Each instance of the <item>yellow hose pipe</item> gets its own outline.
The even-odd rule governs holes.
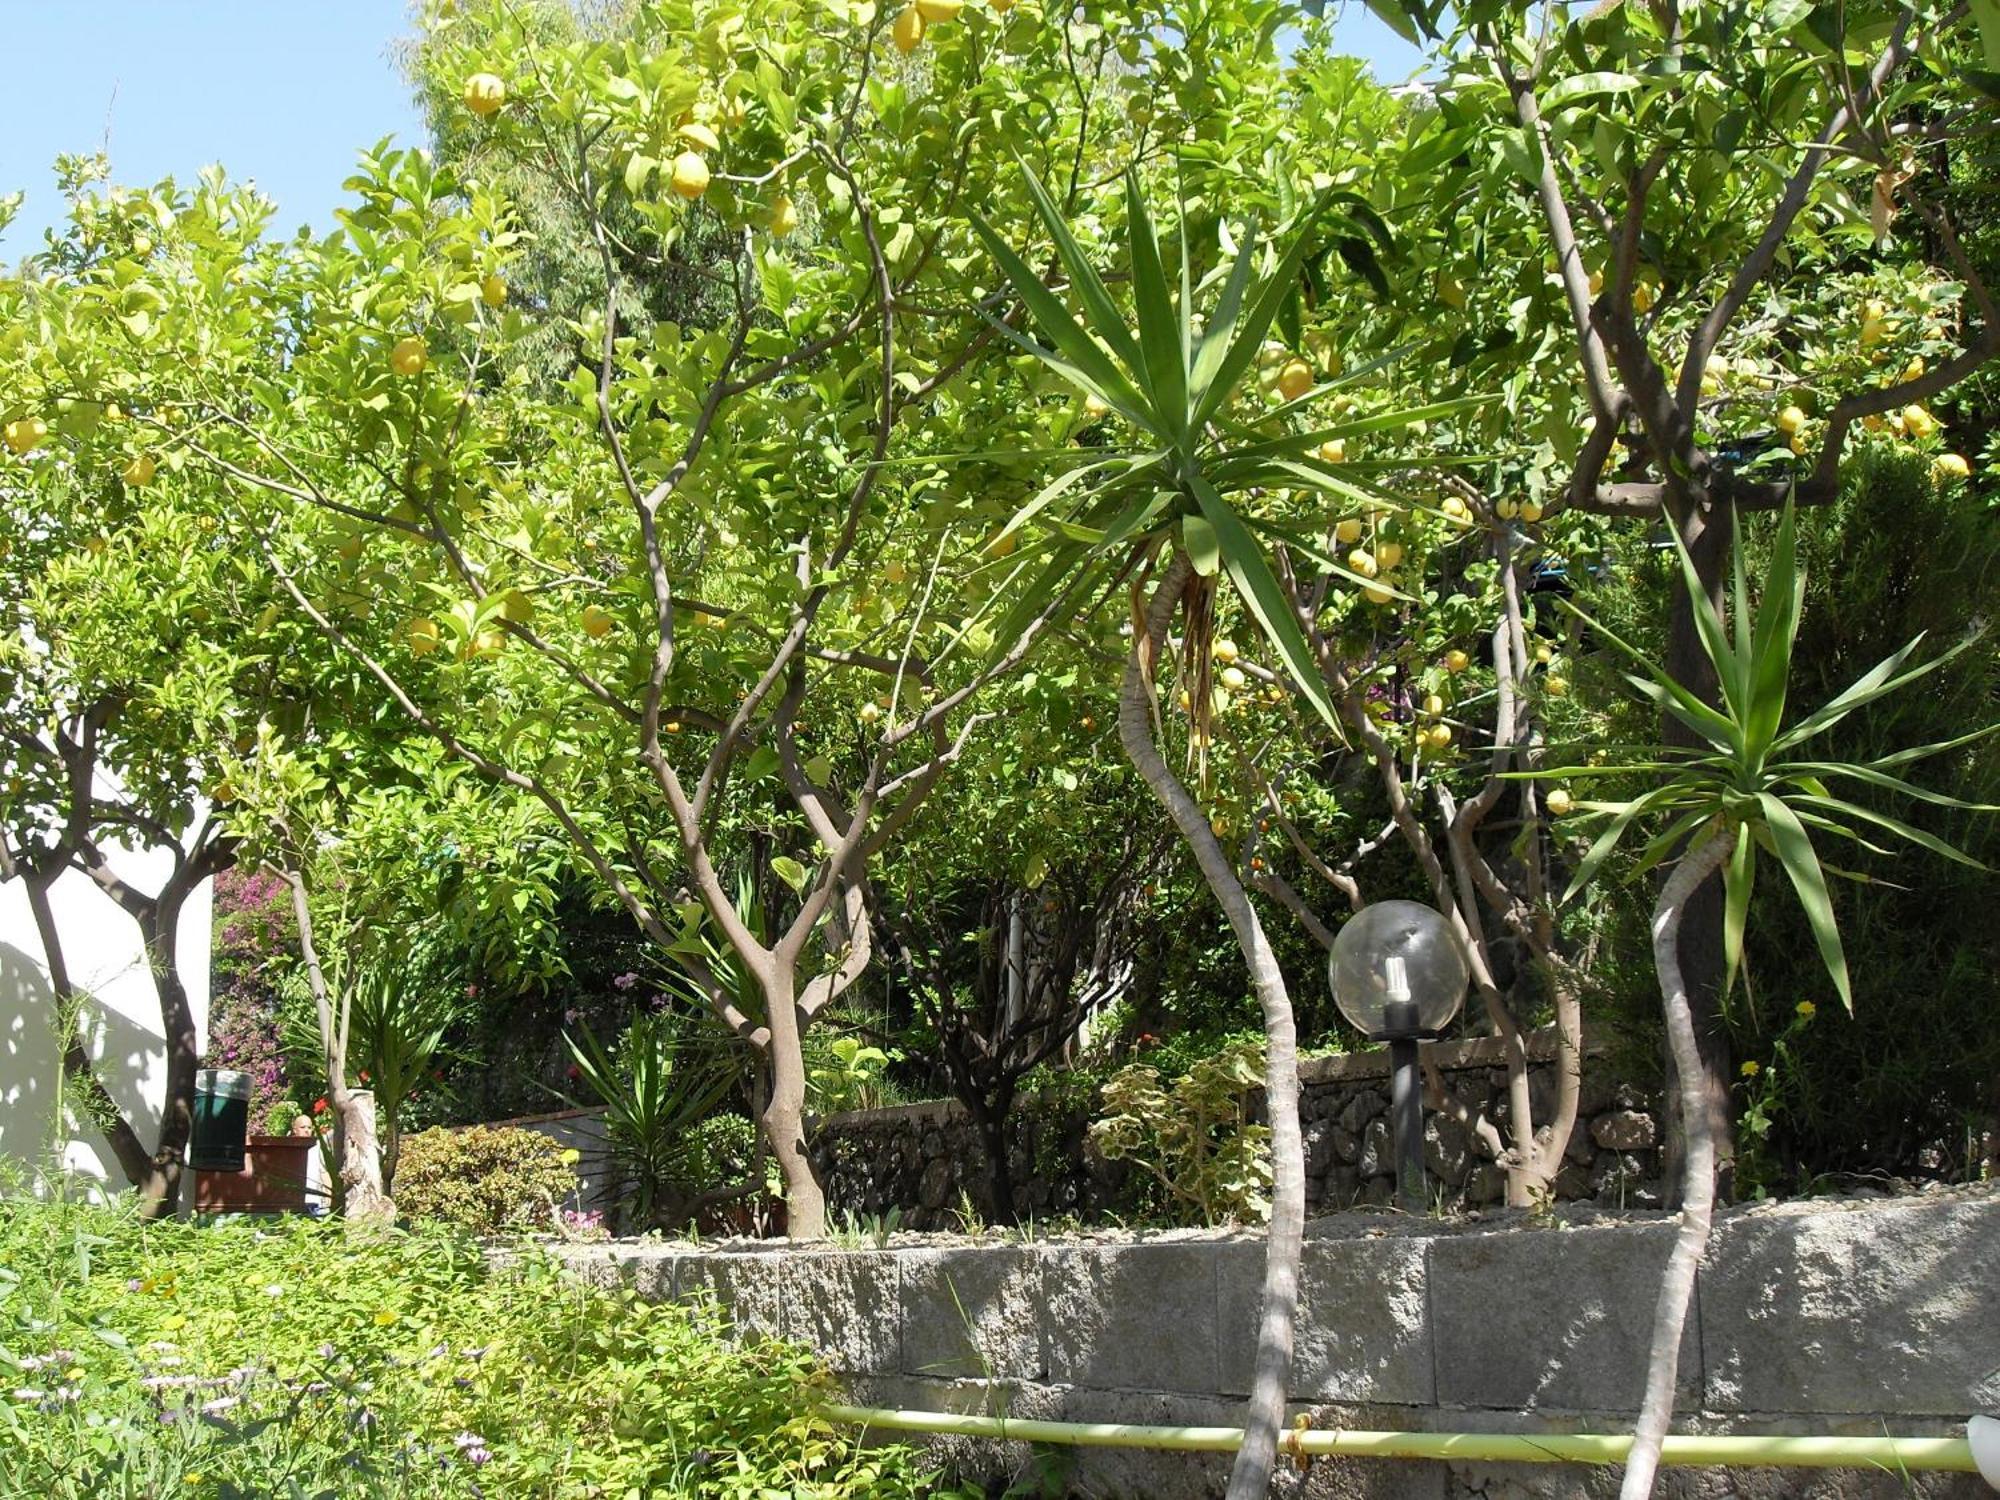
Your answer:
[[[1669,1435],[1664,1442],[1661,1463],[1678,1466],[1860,1468],[1906,1471],[1978,1472],[1970,1443],[1964,1437]],[[1293,1429],[1281,1441],[1281,1453],[1292,1456],[1548,1463],[1616,1464],[1623,1462],[1632,1442],[1630,1435],[1457,1433]],[[821,1408],[829,1421],[884,1430],[1076,1446],[1231,1453],[1243,1442],[1242,1428],[1068,1422],[842,1405]]]

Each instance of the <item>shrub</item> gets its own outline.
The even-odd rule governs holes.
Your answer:
[[[1264,1056],[1262,1041],[1237,1043],[1194,1063],[1185,1076],[1166,1084],[1154,1067],[1138,1063],[1121,1069],[1105,1082],[1102,1092],[1104,1116],[1091,1127],[1091,1138],[1106,1159],[1132,1161],[1166,1192],[1168,1207],[1192,1212],[1207,1224],[1231,1219],[1259,1223],[1268,1217],[1271,1174],[1268,1127],[1249,1120],[1250,1093],[1263,1082]]]
[[[0,1198],[0,1494],[86,1500],[107,1496],[337,1495],[362,1500],[667,1495],[729,1500],[776,1494],[808,1500],[901,1500],[935,1491],[909,1450],[869,1446],[815,1414],[826,1376],[806,1354],[778,1342],[731,1349],[710,1313],[604,1293],[578,1284],[532,1248],[498,1271],[470,1241],[434,1227],[362,1240],[340,1226],[299,1218],[205,1226],[181,1220],[144,1225],[129,1210]]]
[[[577,1182],[560,1146],[552,1138],[524,1128],[477,1126],[461,1130],[433,1128],[404,1139],[395,1191],[398,1210],[413,1220],[435,1220],[475,1234],[494,1234],[510,1230],[554,1228],[558,1206],[572,1196]]]

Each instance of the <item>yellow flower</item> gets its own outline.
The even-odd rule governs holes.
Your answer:
[[[394,1324],[398,1319],[398,1314],[395,1310],[384,1308],[376,1311],[373,1316],[373,1321],[377,1326],[386,1327]]]
[[[205,1481],[205,1475],[198,1471],[187,1473],[184,1477],[184,1482],[190,1486],[199,1486]]]
[[[1744,1078],[1755,1078],[1761,1071],[1761,1066],[1756,1060],[1746,1060],[1741,1066],[1740,1072]]]
[[[1807,1000],[1798,1003],[1796,1007],[1796,1014],[1803,1019],[1811,1019],[1816,1013],[1817,1008],[1814,1002]]]

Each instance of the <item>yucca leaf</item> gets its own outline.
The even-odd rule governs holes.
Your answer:
[[[1221,495],[1207,481],[1197,476],[1191,485],[1203,516],[1215,531],[1223,565],[1245,607],[1275,648],[1284,669],[1343,744],[1347,738],[1327,691],[1316,660],[1293,611],[1292,605],[1270,570],[1259,544]]]
[[[1733,991],[1741,963],[1743,942],[1756,868],[1755,843],[1750,825],[1744,823],[1735,829],[1733,847],[1724,871],[1725,906],[1723,931],[1725,960],[1724,996]]]
[[[1563,899],[1567,901],[1592,882],[1606,860],[1615,850],[1634,821],[1650,812],[1670,795],[1673,784],[1663,784],[1650,789],[1621,807],[1604,831],[1600,833],[1578,865]]]
[[[1842,799],[1821,797],[1808,794],[1788,799],[1791,803],[1816,809],[1833,819],[1858,819],[1890,832],[1907,841],[1956,863],[1982,871],[1989,868],[1980,861],[1940,838],[1892,816]]]
[[[1011,516],[996,540],[1018,533],[1041,512],[1087,477],[1115,468],[1132,466],[1132,456],[1121,454],[1077,466],[1054,479]]]
[[[1291,227],[1287,249],[1261,286],[1241,321],[1210,386],[1199,396],[1190,423],[1196,430],[1214,417],[1252,366],[1262,349],[1263,341],[1284,300],[1293,291],[1310,242],[1310,234],[1325,206],[1322,198]]]
[[[1731,647],[1725,625],[1708,595],[1692,556],[1676,525],[1670,520],[1667,528],[1681,569],[1687,609],[1695,623],[1702,648],[1714,669],[1729,716],[1740,724],[1747,713],[1749,693],[1747,665]],[[1736,601],[1737,610],[1748,609],[1747,598]]]
[[[1098,335],[1136,379],[1141,369],[1140,353],[1129,332],[1123,311],[1118,307],[1086,253],[1069,228],[1065,216],[1034,172],[1017,157],[1021,172],[1038,213],[1050,235],[1073,287],[1089,318],[1090,331]]]
[[[1819,861],[1807,832],[1794,811],[1778,795],[1760,792],[1758,801],[1777,856],[1791,882],[1805,912],[1823,962],[1846,1009],[1853,1011],[1852,988],[1839,931]]]
[[[1185,444],[1190,434],[1189,417],[1186,323],[1192,311],[1184,305],[1177,310],[1167,284],[1154,227],[1134,172],[1127,172],[1128,227],[1135,313],[1154,408],[1169,436]]]
[[[1182,542],[1197,575],[1206,578],[1215,576],[1221,565],[1221,549],[1214,527],[1201,515],[1190,513],[1182,516]]]
[[[1596,634],[1611,644],[1639,668],[1643,676],[1627,675],[1629,679],[1657,704],[1670,700],[1678,707],[1677,716],[1718,748],[1733,749],[1739,740],[1738,725],[1723,712],[1707,704],[1654,663],[1651,658],[1579,607],[1566,599],[1559,601],[1563,608]]]
[[[1780,523],[1760,609],[1753,632],[1743,621],[1749,595],[1743,576],[1743,546],[1733,547],[1738,605],[1739,653],[1747,643],[1748,653],[1742,656],[1750,671],[1744,727],[1747,753],[1759,762],[1770,749],[1782,725],[1791,673],[1793,649],[1805,598],[1805,579],[1796,562],[1796,534],[1794,509],[1788,498]]]
[[[1254,271],[1254,259],[1258,244],[1255,224],[1250,227],[1246,241],[1229,270],[1223,289],[1207,320],[1190,368],[1189,394],[1191,406],[1198,411],[1208,407],[1208,394],[1213,387],[1233,345],[1244,302]]]
[[[1854,711],[1941,668],[1983,638],[1983,632],[1968,636],[1949,649],[1906,672],[1899,669],[1925,638],[1921,633],[1904,647],[1879,664],[1822,707],[1807,716],[1773,743],[1775,749],[1788,750],[1837,724]]]
[[[1644,845],[1639,858],[1627,875],[1628,880],[1635,881],[1643,878],[1684,847],[1684,841],[1702,825],[1714,818],[1714,806],[1705,799],[1690,809],[1683,812]],[[1674,798],[1666,805],[1679,805],[1685,798]]]
[[[994,645],[988,661],[996,660],[1012,647],[1026,629],[1062,591],[1080,564],[1092,556],[1096,549],[1089,543],[1066,541],[1055,546],[1042,568],[1009,604],[1008,609],[994,628]],[[1058,616],[1050,621],[1051,625],[1065,622]]]
[[[1974,803],[1908,781],[1877,769],[1875,765],[1829,762],[1787,762],[1773,768],[1773,779],[1806,786],[1807,790],[1824,794],[1823,788],[1809,785],[1809,781],[1853,779],[1894,792],[1899,795],[1938,806],[1967,811],[1992,812],[2000,811],[1995,804]],[[1981,737],[1994,731],[1990,729],[1970,738]]]
[[[1140,427],[1152,427],[1152,413],[1113,359],[1096,343],[1057,297],[975,210],[969,220],[1011,287],[1027,308],[1034,323],[1055,347],[1043,348],[999,318],[986,318],[1007,340],[1036,357]]]

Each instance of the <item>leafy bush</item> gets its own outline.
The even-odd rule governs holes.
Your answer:
[[[1206,1224],[1230,1220],[1261,1222],[1268,1217],[1271,1174],[1268,1127],[1249,1120],[1250,1093],[1263,1081],[1264,1053],[1262,1041],[1239,1042],[1195,1063],[1183,1077],[1166,1084],[1156,1068],[1138,1063],[1121,1069],[1105,1082],[1102,1093],[1104,1116],[1091,1127],[1091,1138],[1106,1159],[1130,1161],[1151,1176],[1167,1196],[1168,1205],[1190,1210]]]
[[[356,1240],[338,1226],[300,1219],[204,1226],[184,1221],[143,1224],[123,1210],[0,1197],[0,1493],[68,1500],[154,1496],[524,1497],[667,1495],[743,1500],[777,1493],[811,1500],[892,1499],[936,1492],[908,1450],[867,1447],[813,1414],[825,1377],[805,1354],[776,1342],[731,1349],[710,1314],[586,1289],[532,1250],[504,1272],[493,1270],[475,1245],[439,1229]]]
[[[395,1194],[398,1210],[414,1220],[437,1220],[475,1234],[494,1234],[508,1230],[553,1228],[558,1207],[571,1196],[577,1183],[560,1147],[552,1138],[527,1129],[479,1127],[456,1131],[434,1128],[405,1138]]]

